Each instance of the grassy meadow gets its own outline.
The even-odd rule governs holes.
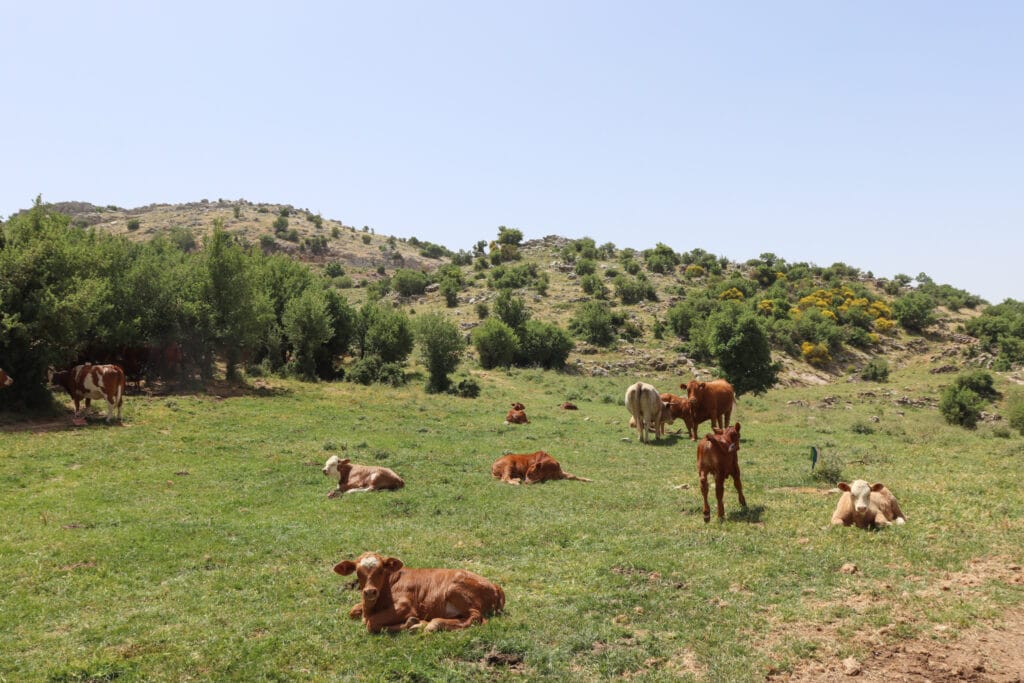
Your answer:
[[[803,660],[862,655],[873,646],[912,637],[945,638],[1024,600],[1021,584],[999,580],[999,568],[1024,562],[1024,437],[987,423],[972,432],[945,424],[934,405],[944,378],[906,367],[884,384],[844,381],[829,386],[785,388],[741,399],[732,419],[742,423],[741,467],[749,509],[740,509],[730,481],[726,486],[726,521],[703,523],[693,444],[682,434],[643,447],[629,427],[622,393],[637,377],[590,377],[526,370],[473,373],[484,390],[478,399],[426,395],[421,378],[400,389],[271,379],[270,388],[222,398],[211,395],[128,396],[123,426],[106,426],[95,409],[87,427],[74,428],[66,415],[57,429],[21,429],[10,415],[0,436],[0,577],[0,681],[399,680],[605,679],[751,681],[791,669]],[[507,611],[484,624],[460,632],[372,636],[346,613],[359,600],[350,578],[334,575],[330,567],[369,549],[399,558],[409,566],[469,568],[504,587]],[[828,526],[835,501],[828,476],[886,482],[907,514],[908,524],[874,533]],[[326,498],[333,485],[319,470],[330,454],[394,468],[407,482],[401,491]],[[569,471],[595,480],[514,487],[490,479],[490,463],[505,452],[530,452],[545,449]],[[502,418],[512,400],[523,401],[531,424],[506,426]],[[667,392],[687,378],[667,374],[642,378]],[[810,468],[810,446],[822,452],[815,475]],[[577,403],[579,412],[558,409],[565,399]]]

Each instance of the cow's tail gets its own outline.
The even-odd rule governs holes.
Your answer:
[[[564,476],[563,479],[587,482],[592,482],[592,480],[587,478],[580,477],[567,472],[563,472]]]

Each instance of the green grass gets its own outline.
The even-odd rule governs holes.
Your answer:
[[[0,511],[4,525],[0,543],[0,681],[169,680],[386,680],[597,679],[631,675],[648,680],[760,681],[770,669],[786,670],[805,658],[864,653],[871,643],[856,634],[888,628],[889,639],[913,637],[943,623],[959,629],[1024,600],[1020,587],[985,579],[965,592],[931,590],[950,572],[963,571],[972,557],[1024,561],[1024,502],[1020,493],[1024,439],[946,426],[936,409],[895,405],[896,396],[938,397],[933,375],[895,370],[890,384],[845,383],[742,397],[733,417],[744,425],[740,459],[749,510],[742,510],[726,484],[726,522],[703,523],[693,443],[674,435],[646,448],[636,441],[620,398],[634,378],[595,378],[531,371],[476,373],[484,393],[476,400],[425,395],[419,383],[399,390],[272,380],[282,391],[270,396],[127,398],[123,428],[94,419],[84,428],[0,433]],[[346,616],[358,594],[330,567],[369,549],[398,557],[410,566],[468,568],[502,585],[507,595],[507,611],[482,626],[451,633],[372,636]],[[909,522],[877,533],[828,527],[836,499],[810,471],[810,445],[816,445],[845,479],[881,480],[894,490]],[[396,469],[408,483],[402,491],[325,498],[332,485],[319,470],[330,453]],[[596,480],[511,488],[489,478],[490,463],[503,452],[549,451],[568,471]],[[511,400],[525,402],[531,424],[507,427],[502,420]],[[645,379],[669,391],[681,378],[667,375]],[[837,572],[848,561],[859,567],[853,576]],[[580,411],[556,408],[570,398]]]

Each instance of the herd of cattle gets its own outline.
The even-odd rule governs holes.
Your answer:
[[[342,561],[332,568],[340,575],[356,574],[361,598],[348,614],[353,619],[361,619],[370,633],[423,629],[427,631],[459,629],[485,622],[488,615],[502,611],[506,599],[502,588],[475,573],[462,570],[408,568],[398,559],[367,551],[353,561]],[[631,414],[630,425],[644,444],[665,434],[665,425],[682,418],[691,440],[698,441],[697,426],[710,419],[713,430],[697,443],[697,460],[705,523],[710,521],[708,476],[714,476],[718,519],[724,519],[723,493],[725,479],[732,477],[741,506],[746,507],[738,463],[741,423],[729,424],[735,401],[733,387],[725,380],[681,384],[687,396],[659,393],[652,385],[639,381],[626,389],[625,404]],[[883,484],[857,480],[837,485],[842,494],[831,519],[831,524],[866,528],[905,523],[905,517],[893,494]],[[87,410],[91,400],[106,400],[108,422],[116,406],[119,421],[125,388],[125,372],[118,365],[85,363],[54,374],[50,382],[65,389],[73,399],[76,419],[83,399]],[[386,467],[359,465],[332,455],[323,466],[323,474],[338,481],[337,487],[327,495],[332,498],[347,493],[402,489],[406,483],[397,473]],[[529,454],[505,454],[492,464],[491,476],[509,484],[531,484],[554,480],[592,481],[563,471],[559,462],[542,450]],[[515,402],[506,417],[506,424],[528,424],[523,403]],[[0,388],[12,385],[14,380],[0,368]],[[576,410],[575,404],[563,403],[562,409]]]

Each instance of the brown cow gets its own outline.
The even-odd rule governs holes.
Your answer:
[[[841,482],[837,485],[843,493],[838,502],[831,520],[832,525],[856,526],[863,529],[887,526],[892,523],[905,524],[905,517],[893,494],[881,483],[870,484],[864,480],[856,480],[851,483]]]
[[[81,400],[85,400],[85,410],[89,409],[92,399],[105,399],[107,403],[107,422],[111,422],[113,407],[117,407],[117,420],[121,421],[121,411],[126,382],[123,370],[117,365],[103,365],[84,364],[75,366],[71,369],[54,373],[50,381],[53,385],[63,387],[72,398],[75,408],[75,418],[79,417]]]
[[[691,431],[691,438],[696,440],[696,428],[702,421],[710,419],[712,428],[717,427],[723,429],[728,426],[735,401],[735,395],[732,385],[723,378],[709,382],[698,382],[694,380],[686,384],[680,384],[680,388],[685,388],[691,404],[691,418],[693,422],[693,427]]]
[[[333,455],[328,458],[322,471],[325,476],[337,478],[338,486],[328,494],[329,499],[347,493],[354,493],[381,490],[396,490],[404,487],[404,480],[390,468],[376,466],[367,466],[352,464],[349,458],[341,459]]]
[[[485,615],[499,612],[504,608],[505,598],[503,590],[499,586],[472,572],[452,569],[415,569],[405,567],[399,559],[367,551],[354,561],[341,561],[332,569],[341,576],[356,573],[362,600],[349,611],[349,618],[362,619],[370,633],[423,629],[429,631],[463,629],[475,623],[486,623]]]
[[[658,434],[665,435],[665,424],[673,424],[676,419],[682,418],[687,427],[688,431],[691,430],[692,416],[690,401],[685,397],[681,397],[667,392],[659,394],[663,405],[661,418],[658,425]]]
[[[541,483],[550,480],[572,480],[588,482],[593,480],[576,476],[563,471],[558,461],[542,450],[531,454],[511,454],[501,457],[492,464],[492,476],[510,484],[518,485],[522,482],[526,484]]]
[[[578,407],[571,402],[567,401],[561,404],[560,407],[565,410],[578,410]]]
[[[738,459],[738,454],[740,439],[740,423],[735,424],[723,430],[715,429],[713,434],[707,434],[697,445],[697,460],[701,491],[703,499],[703,512],[705,523],[710,521],[710,510],[708,502],[709,485],[707,479],[709,473],[715,477],[715,490],[717,501],[717,515],[721,521],[724,517],[723,495],[725,478],[732,476],[738,495],[740,504],[746,509],[747,505],[743,494]]]
[[[0,388],[11,386],[14,382],[13,378],[12,378],[0,367]]]
[[[505,424],[523,424],[530,423],[525,413],[525,405],[519,402],[515,402],[511,404],[511,408],[506,415]]]

